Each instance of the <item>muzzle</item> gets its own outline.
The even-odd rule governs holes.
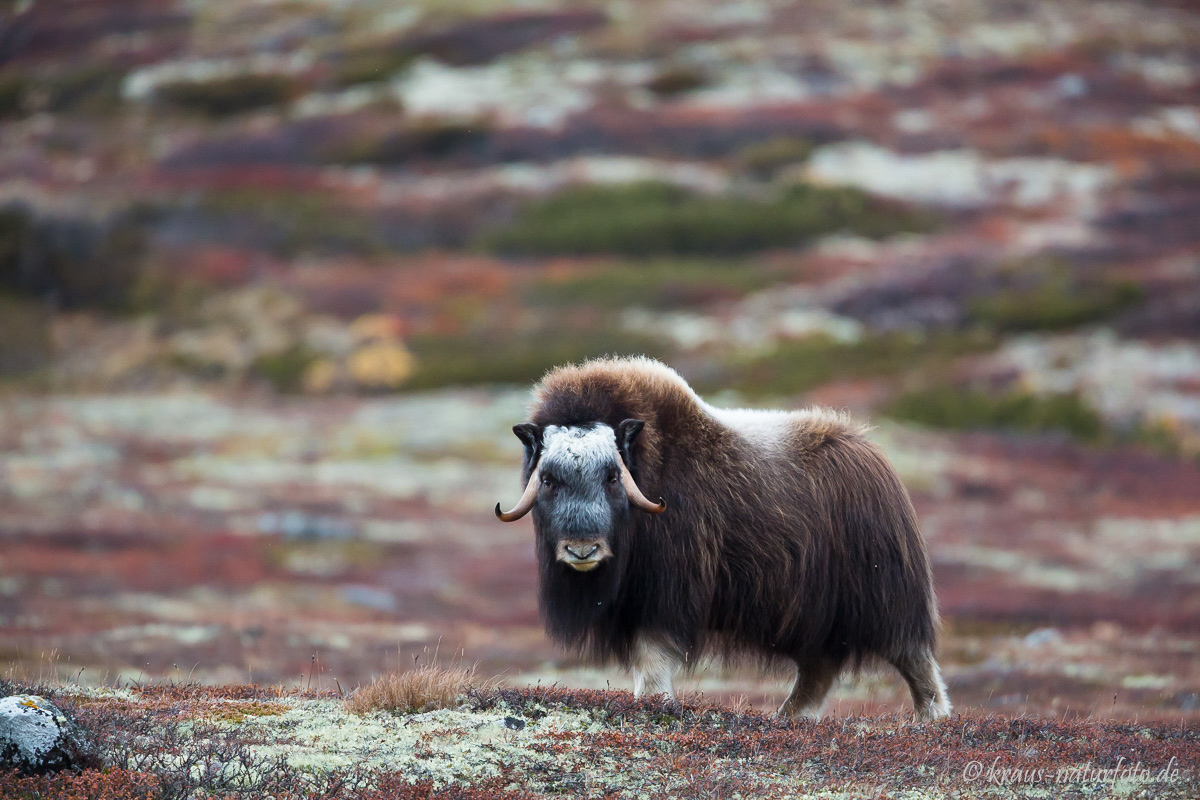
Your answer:
[[[597,567],[605,560],[612,557],[612,552],[606,541],[599,539],[566,539],[558,542],[556,550],[556,557],[558,561],[578,571],[587,572]]]

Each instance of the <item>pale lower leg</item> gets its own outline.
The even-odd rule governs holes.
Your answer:
[[[799,663],[796,681],[790,694],[777,711],[777,716],[819,719],[821,707],[828,692],[840,670],[838,666],[828,662],[821,661]]]
[[[893,662],[908,684],[913,700],[915,721],[924,722],[948,716],[951,710],[946,688],[938,663],[930,650],[922,650]]]
[[[681,662],[674,650],[664,641],[651,635],[639,634],[634,644],[633,663],[634,693],[635,697],[649,695],[664,694],[674,700],[672,685],[674,675],[681,667]]]

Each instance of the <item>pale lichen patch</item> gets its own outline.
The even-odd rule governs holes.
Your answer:
[[[500,776],[503,765],[551,764],[556,758],[534,747],[546,737],[568,732],[598,732],[602,727],[588,712],[556,709],[536,719],[522,718],[524,726],[517,729],[510,712],[501,707],[487,711],[443,709],[412,715],[398,715],[390,712],[350,713],[337,699],[291,699],[273,716],[246,716],[239,723],[240,730],[263,741],[283,740],[277,744],[254,745],[253,749],[263,756],[285,756],[289,764],[298,769],[322,772],[361,767],[399,772],[443,784]]]

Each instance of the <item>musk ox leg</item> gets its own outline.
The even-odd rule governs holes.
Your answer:
[[[829,690],[840,671],[840,665],[830,661],[821,660],[817,661],[798,661],[797,666],[797,677],[791,693],[778,710],[777,715],[795,718],[800,717],[811,719],[819,719],[821,706]]]
[[[909,686],[914,705],[914,721],[924,722],[948,716],[951,708],[939,666],[932,652],[928,650],[920,650],[897,659],[893,662]]]
[[[680,668],[682,661],[674,649],[662,639],[649,634],[638,634],[634,644],[633,659],[634,697],[647,695],[664,694],[674,700],[672,685],[673,677]]]

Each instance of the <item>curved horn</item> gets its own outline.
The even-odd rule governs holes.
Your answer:
[[[638,508],[649,513],[658,514],[666,510],[666,502],[660,497],[657,504],[648,500],[640,490],[624,461],[620,460],[621,479],[630,502]]]
[[[540,479],[540,470],[535,467],[523,494],[514,508],[508,512],[502,512],[500,504],[496,503],[495,512],[497,518],[504,522],[513,522],[526,515],[532,508],[536,501]]]

